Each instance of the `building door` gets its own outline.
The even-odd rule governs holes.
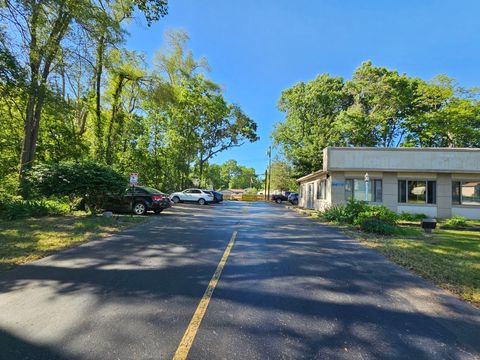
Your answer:
[[[307,196],[307,208],[310,209],[314,209],[314,203],[313,205],[314,200],[313,198],[314,196],[313,191],[314,193],[313,185],[314,185],[313,183],[309,183],[308,185]]]

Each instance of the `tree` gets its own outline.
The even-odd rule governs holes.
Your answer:
[[[65,96],[65,64],[63,57],[66,52],[74,52],[76,40],[81,39],[83,34],[94,34],[98,28],[111,30],[116,33],[120,32],[119,20],[115,18],[114,14],[120,7],[125,14],[132,15],[136,7],[145,13],[148,21],[155,20],[166,13],[166,2],[161,0],[142,0],[117,2],[80,0],[42,1],[17,1],[13,0],[1,2],[0,17],[8,26],[13,47],[18,53],[17,58],[21,58],[22,53],[26,54],[21,64],[27,73],[26,102],[24,113],[24,131],[20,165],[20,177],[32,165],[36,152],[42,114],[47,95],[51,87],[49,82],[52,71],[57,68],[61,76],[63,84],[63,92]]]
[[[478,91],[473,89],[464,89],[455,84],[454,80],[442,75],[429,82],[414,78],[383,67],[376,67],[368,60],[355,70],[351,80],[346,81],[324,74],[307,83],[301,82],[282,92],[278,106],[285,114],[285,120],[276,124],[272,136],[275,145],[279,145],[287,161],[293,165],[293,174],[297,177],[322,168],[322,160],[321,151],[328,146],[370,146],[374,147],[423,146],[443,147],[448,146],[467,147],[480,145],[479,104]]]
[[[298,186],[296,180],[291,167],[286,161],[281,160],[277,158],[272,162],[271,171],[271,183],[270,187],[272,190],[289,191],[297,190]]]
[[[335,145],[340,146],[346,144],[334,126],[337,116],[352,103],[351,97],[345,91],[343,78],[333,77],[327,74],[320,75],[312,81],[307,83],[301,82],[283,91],[278,104],[278,109],[286,114],[286,121],[276,124],[272,135],[275,145],[280,145],[287,160],[293,163],[296,176],[316,170],[321,167],[321,152],[324,147]]]
[[[66,162],[62,163],[44,163],[33,167],[28,173],[26,179],[29,189],[38,195],[45,196],[69,196],[71,203],[75,197],[83,198],[86,204],[94,215],[102,207],[107,195],[119,195],[123,194],[127,185],[126,178],[122,176],[109,167],[92,162]]]
[[[444,75],[440,75],[429,82],[424,82],[417,88],[415,105],[418,110],[418,116],[409,120],[406,125],[406,135],[405,146],[444,147],[480,147],[480,105],[478,89],[464,89],[457,85],[454,80]]]

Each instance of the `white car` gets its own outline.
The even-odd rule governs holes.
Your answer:
[[[211,193],[208,192],[201,189],[193,188],[191,189],[187,189],[181,192],[177,192],[170,194],[170,198],[174,203],[185,202],[196,202],[201,205],[205,205],[206,204],[214,201],[214,198]]]

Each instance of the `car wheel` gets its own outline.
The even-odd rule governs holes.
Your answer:
[[[293,203],[293,205],[298,205],[298,200],[294,200]]]
[[[147,211],[146,205],[145,204],[141,202],[138,202],[134,204],[133,209],[133,213],[137,215],[145,215]]]
[[[160,214],[164,209],[158,209],[154,210],[154,213],[156,214]]]
[[[198,200],[199,205],[205,205],[206,203],[206,201],[202,198]]]
[[[276,203],[280,204],[282,201],[280,198],[278,198],[274,201],[276,201]]]
[[[180,202],[180,200],[178,196],[174,196],[172,199],[172,201],[176,204]]]

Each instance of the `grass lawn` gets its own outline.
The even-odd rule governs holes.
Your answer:
[[[123,216],[112,218],[94,217],[75,214],[77,215],[33,218],[10,221],[0,220],[0,271],[9,269],[17,265],[38,259],[59,251],[99,237],[108,235],[139,223],[147,221],[149,217]]]
[[[406,235],[386,236],[377,236],[350,229],[346,230],[349,235],[359,239],[362,243],[379,251],[393,261],[430,280],[439,286],[450,291],[465,300],[480,308],[480,231],[451,230],[441,229],[435,230],[430,234],[425,234],[421,228],[410,225],[401,225]]]

